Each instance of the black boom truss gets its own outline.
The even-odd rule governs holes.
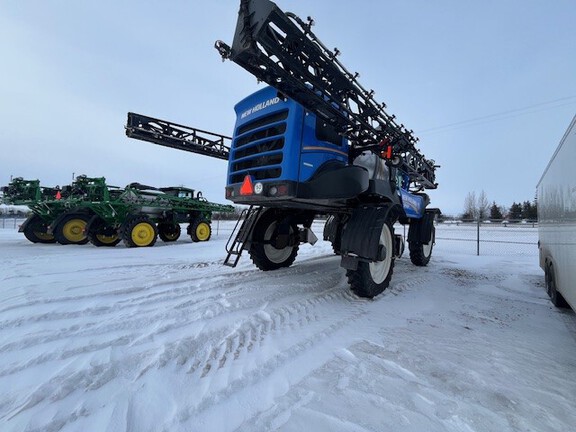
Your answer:
[[[230,137],[158,119],[142,115],[129,112],[126,127],[126,134],[128,137],[142,140],[169,147],[213,157],[220,159],[228,160],[230,151]]]
[[[219,40],[215,46],[223,58],[232,60],[261,80],[276,88],[283,95],[293,99],[329,123],[350,140],[353,155],[367,149],[379,154],[388,152],[387,157],[409,175],[415,189],[436,189],[434,161],[426,159],[415,146],[418,139],[401,124],[396,123],[395,116],[385,113],[385,104],[376,102],[372,91],[368,91],[357,82],[358,74],[351,74],[337,59],[339,50],[328,50],[310,30],[313,22],[309,17],[306,23],[292,13],[285,13],[269,0],[241,0],[238,20],[232,47]]]

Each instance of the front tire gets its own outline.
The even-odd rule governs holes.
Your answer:
[[[154,245],[157,239],[158,231],[156,225],[149,220],[148,216],[144,215],[137,215],[127,220],[122,229],[122,238],[126,247],[150,247]]]
[[[283,217],[276,214],[273,210],[263,213],[256,223],[253,236],[254,240],[249,249],[249,254],[255,266],[264,271],[268,271],[291,266],[295,260],[299,249],[299,243],[293,246],[286,244],[279,244],[278,240],[279,232],[282,222]],[[283,234],[289,239],[295,235],[297,227],[293,225],[289,225],[288,232]]]
[[[386,252],[386,256],[382,261],[370,262],[359,261],[356,270],[347,270],[348,281],[353,292],[360,297],[367,298],[372,298],[382,293],[388,287],[392,277],[395,260],[394,253],[394,236],[392,223],[384,222],[380,236],[379,244],[384,246]]]

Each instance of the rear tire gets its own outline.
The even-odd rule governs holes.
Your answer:
[[[54,237],[58,243],[63,245],[74,244],[82,245],[88,243],[88,238],[86,234],[86,228],[90,218],[87,214],[68,214],[62,218],[54,230]]]
[[[346,274],[352,291],[360,297],[367,298],[372,298],[382,293],[388,287],[392,277],[395,259],[394,252],[394,238],[393,221],[388,221],[383,224],[379,244],[384,246],[386,253],[384,260],[370,263],[359,261],[356,270],[348,270]]]
[[[254,229],[253,237],[254,241],[251,245],[249,252],[251,259],[256,267],[263,271],[268,271],[291,266],[295,260],[299,249],[299,244],[293,246],[287,245],[283,247],[279,247],[271,243],[272,239],[277,238],[278,234],[278,228],[283,217],[277,214],[273,211],[266,211],[258,220]],[[296,233],[297,227],[290,224],[288,235],[291,236]]]
[[[26,226],[23,231],[24,236],[32,243],[43,243],[47,244],[56,242],[56,240],[52,234],[47,233],[48,224],[38,215],[34,214],[28,218]]]
[[[413,242],[409,242],[409,246],[410,258],[412,263],[417,266],[426,266],[429,262],[431,258],[432,254],[433,247],[435,240],[435,229],[433,226],[432,231],[431,241],[427,244]]]
[[[157,239],[158,230],[155,224],[150,221],[148,216],[144,215],[137,215],[130,218],[123,224],[122,231],[122,237],[124,244],[128,247],[150,247],[154,245]]]
[[[556,284],[554,267],[550,262],[546,266],[545,278],[546,286],[546,290],[551,300],[552,304],[556,307],[561,309],[570,307],[560,292],[557,291]]]

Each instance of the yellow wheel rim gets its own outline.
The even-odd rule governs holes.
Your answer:
[[[210,227],[207,223],[203,222],[202,222],[198,224],[198,225],[195,232],[197,237],[199,241],[207,241],[210,236],[210,231],[211,233]]]
[[[62,231],[63,236],[69,241],[75,243],[79,242],[85,239],[85,235],[84,231],[86,227],[86,221],[79,219],[72,219],[64,224]]]
[[[118,238],[118,236],[116,235],[109,235],[97,234],[96,237],[98,240],[99,241],[104,244],[111,244],[115,242]]]
[[[154,227],[150,224],[146,222],[141,222],[134,226],[131,233],[131,238],[133,242],[136,246],[147,246],[151,244],[155,237]]]

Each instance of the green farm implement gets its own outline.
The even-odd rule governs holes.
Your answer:
[[[106,202],[86,205],[94,214],[87,226],[87,235],[90,242],[97,246],[107,246],[117,244],[121,239],[127,247],[138,247],[153,246],[158,236],[165,242],[172,242],[177,240],[181,233],[180,223],[187,223],[187,233],[194,242],[207,241],[211,238],[211,221],[213,212],[234,212],[233,206],[208,202],[200,192],[196,193],[193,189],[178,187],[157,188],[136,183],[130,183],[119,196]]]
[[[31,209],[32,213],[20,227],[19,231],[24,233],[25,237],[30,241],[34,243],[53,243],[57,241],[54,236],[49,230],[49,226],[51,222],[55,220],[58,215],[65,211],[64,202],[60,201],[61,193],[60,188],[54,188],[40,187],[40,180],[26,180],[18,176],[12,180],[8,186],[2,188],[3,196],[3,202],[6,204],[21,205],[27,206]]]
[[[90,242],[96,246],[114,246],[122,240],[129,247],[142,247],[154,245],[158,236],[165,242],[177,241],[181,233],[180,223],[188,223],[187,232],[193,241],[208,241],[211,236],[211,221],[213,212],[234,212],[233,206],[208,202],[201,193],[184,187],[157,188],[136,183],[132,183],[123,189],[106,185],[104,177],[96,178],[79,176],[72,184],[61,188],[41,188],[39,180],[14,179],[8,186],[2,188],[6,204],[25,205],[31,209],[32,213],[20,228],[28,240],[35,243],[83,244]]]

